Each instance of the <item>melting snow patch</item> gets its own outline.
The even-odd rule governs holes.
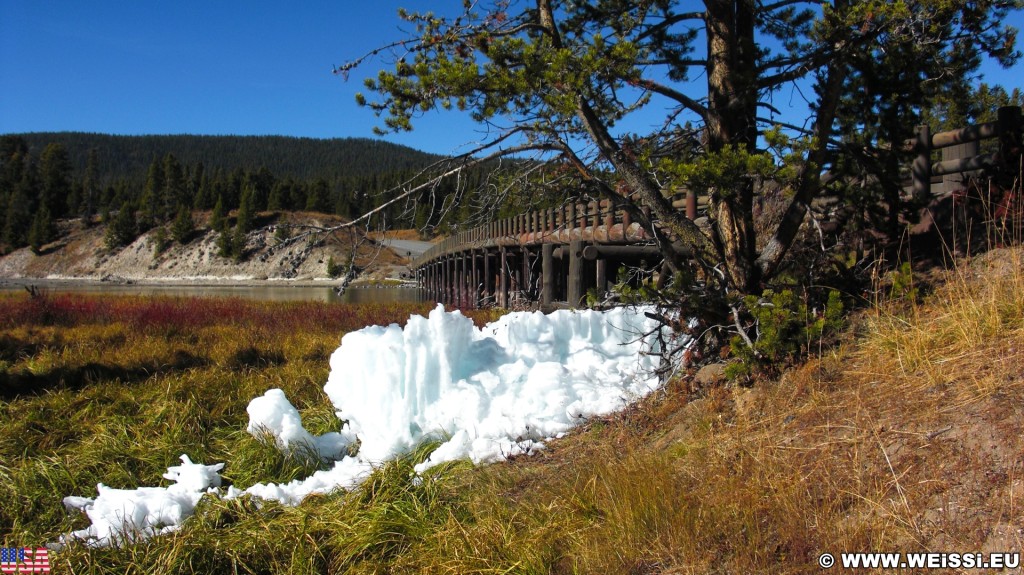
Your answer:
[[[285,485],[255,485],[247,493],[291,503],[308,494],[356,484],[374,464],[403,454],[431,436],[445,440],[417,470],[421,472],[443,462],[467,458],[476,463],[492,462],[543,447],[543,440],[559,436],[588,417],[610,413],[656,389],[660,382],[654,372],[659,360],[658,324],[644,315],[643,309],[619,308],[604,312],[559,310],[551,314],[514,312],[480,329],[458,311],[446,312],[440,305],[426,317],[412,316],[404,329],[397,325],[368,327],[345,335],[330,361],[331,371],[324,390],[347,425],[345,441],[360,440],[359,455],[338,461],[334,469]],[[250,403],[250,415],[258,413],[257,425],[274,435],[281,446],[297,440],[318,446],[325,438],[312,438],[302,426],[297,413],[278,389]],[[273,393],[273,410],[267,400]]]
[[[177,529],[185,519],[193,513],[195,507],[204,494],[221,485],[220,471],[225,464],[208,465],[194,464],[184,453],[180,457],[182,465],[169,467],[164,477],[176,482],[168,487],[142,487],[134,489],[114,489],[101,484],[97,485],[98,496],[94,498],[74,497],[64,497],[64,505],[69,510],[83,510],[92,522],[88,528],[70,533],[71,537],[85,540],[92,546],[106,546],[171,532]]]
[[[416,471],[421,472],[443,462],[469,458],[475,463],[491,462],[542,448],[546,439],[560,436],[589,417],[610,413],[658,388],[659,380],[654,373],[660,359],[659,324],[644,315],[644,309],[618,308],[606,312],[561,310],[550,314],[519,312],[509,314],[480,329],[458,311],[446,312],[440,304],[426,317],[412,316],[404,329],[397,325],[368,327],[345,335],[330,360],[331,372],[324,388],[346,428],[317,437],[303,427],[299,413],[278,388],[250,401],[248,431],[256,436],[269,434],[280,449],[312,448],[325,460],[335,460],[332,468],[286,484],[256,484],[243,491],[231,486],[223,495],[229,498],[247,495],[294,505],[310,494],[355,487],[371,473],[375,465],[410,450],[428,438],[440,438],[443,442]],[[220,485],[220,465],[208,466],[194,464],[182,455],[183,465],[170,468],[166,477],[177,482],[171,486],[118,490],[99,485],[96,500],[69,496],[64,504],[85,511],[94,524],[70,535],[101,545],[172,531],[189,515],[205,492]],[[360,448],[355,456],[345,455],[357,440]]]

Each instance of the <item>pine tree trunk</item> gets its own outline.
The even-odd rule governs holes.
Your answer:
[[[709,153],[720,152],[728,148],[754,151],[757,135],[756,47],[754,41],[755,4],[753,0],[706,0],[706,27],[708,47],[708,75],[709,111],[707,121],[707,144]],[[728,280],[732,286],[746,292],[755,291],[760,281],[758,269],[754,264],[756,257],[756,238],[753,220],[754,181],[750,179],[739,179],[735,189],[711,191],[711,211],[715,243],[724,261]]]

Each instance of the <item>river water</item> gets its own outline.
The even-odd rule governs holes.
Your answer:
[[[63,282],[45,282],[40,288],[47,293],[71,293],[117,295],[147,295],[177,297],[233,297],[265,301],[313,301],[355,304],[401,302],[419,302],[427,299],[423,289],[408,287],[349,287],[342,295],[338,295],[333,287],[323,286],[262,285],[258,286],[214,286],[110,284]],[[0,281],[0,291],[22,291],[25,285]]]

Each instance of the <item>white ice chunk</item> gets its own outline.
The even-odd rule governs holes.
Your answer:
[[[192,514],[199,501],[208,490],[220,486],[221,480],[219,473],[224,464],[209,465],[195,464],[184,454],[180,456],[183,465],[169,467],[164,477],[176,482],[169,487],[141,487],[134,489],[114,489],[99,483],[97,487],[98,496],[94,499],[74,496],[64,498],[65,507],[84,511],[92,523],[89,527],[70,533],[71,537],[85,540],[89,545],[99,547],[126,542],[174,531]]]
[[[330,460],[336,459],[346,452],[353,439],[352,433],[330,432],[316,438],[306,430],[302,424],[299,412],[287,399],[285,393],[279,389],[270,389],[262,396],[251,400],[247,408],[250,419],[246,430],[257,438],[262,433],[268,433],[273,436],[278,447],[283,450],[304,449],[314,449],[323,459]]]

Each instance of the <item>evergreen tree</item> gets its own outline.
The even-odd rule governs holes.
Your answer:
[[[306,208],[308,191],[309,186],[303,182],[294,182],[290,187],[288,205],[288,209],[295,210],[301,210]]]
[[[100,191],[98,159],[98,153],[96,147],[89,150],[85,173],[82,182],[82,202],[79,208],[79,212],[87,225],[91,224],[92,218],[96,211],[97,207],[101,200],[100,195]]]
[[[193,184],[196,191],[193,204],[196,210],[207,210],[212,209],[216,201],[212,188],[212,184],[210,176],[205,171],[204,165],[201,162],[197,167],[196,171],[193,176]]]
[[[163,195],[166,179],[162,162],[154,160],[150,165],[143,193],[141,199],[141,219],[139,223],[142,229],[147,229],[156,225],[163,221],[165,201]]]
[[[245,173],[241,168],[235,168],[231,173],[226,180],[224,189],[222,193],[225,203],[225,209],[230,211],[236,209],[240,206],[241,198],[246,178]]]
[[[133,242],[138,235],[139,231],[135,207],[129,202],[125,202],[120,208],[105,232],[105,241],[107,248],[113,250],[127,245]]]
[[[247,185],[251,190],[253,196],[251,200],[253,209],[258,212],[267,209],[269,197],[271,192],[275,186],[276,180],[272,173],[263,165],[256,173],[249,175]]]
[[[239,262],[244,260],[246,255],[245,251],[247,240],[247,233],[243,231],[240,227],[236,226],[230,237],[230,255],[235,262]]]
[[[2,136],[0,140],[0,194],[9,194],[12,189],[21,182],[29,157],[28,145],[23,138],[15,136]],[[0,199],[4,200],[5,206],[9,196],[0,195]]]
[[[210,228],[214,230],[220,230],[223,226],[226,220],[226,217],[224,205],[222,198],[218,196],[216,203],[212,211],[210,223]]]
[[[71,164],[68,152],[64,145],[57,143],[51,143],[43,150],[40,159],[41,201],[46,204],[47,208],[54,217],[60,217],[67,213],[68,200],[71,193]]]
[[[329,186],[325,180],[319,179],[313,184],[308,193],[306,200],[305,209],[312,212],[327,213],[331,213],[331,202]]]
[[[42,202],[33,219],[27,235],[27,240],[32,252],[38,255],[42,247],[53,239],[55,232],[55,228],[53,219],[46,204]]]
[[[24,246],[27,242],[27,236],[34,212],[37,208],[40,188],[34,165],[30,162],[22,171],[20,180],[12,189],[8,199],[4,225],[2,232],[2,243],[11,248]]]
[[[81,206],[83,202],[83,182],[79,180],[71,182],[69,193],[66,199],[65,215],[69,217],[79,217]]]
[[[290,191],[288,187],[288,183],[279,181],[273,187],[267,201],[267,211],[278,211],[288,209],[286,202],[286,198],[288,198]]]
[[[172,225],[171,233],[174,240],[183,245],[189,242],[195,230],[195,225],[190,209],[183,204],[179,209],[176,217]]]
[[[170,221],[178,211],[180,206],[192,207],[192,199],[188,193],[188,186],[183,167],[174,155],[169,153],[165,157],[163,163],[164,184],[162,192],[163,200],[163,210],[161,214],[161,221]]]
[[[221,220],[220,226],[217,228],[218,234],[216,242],[218,249],[218,253],[221,257],[228,258],[232,257],[233,239],[233,235],[226,218]]]
[[[253,188],[249,187],[242,193],[239,209],[237,215],[236,228],[240,233],[245,234],[252,230],[255,218],[255,207],[254,209],[255,194]]]

